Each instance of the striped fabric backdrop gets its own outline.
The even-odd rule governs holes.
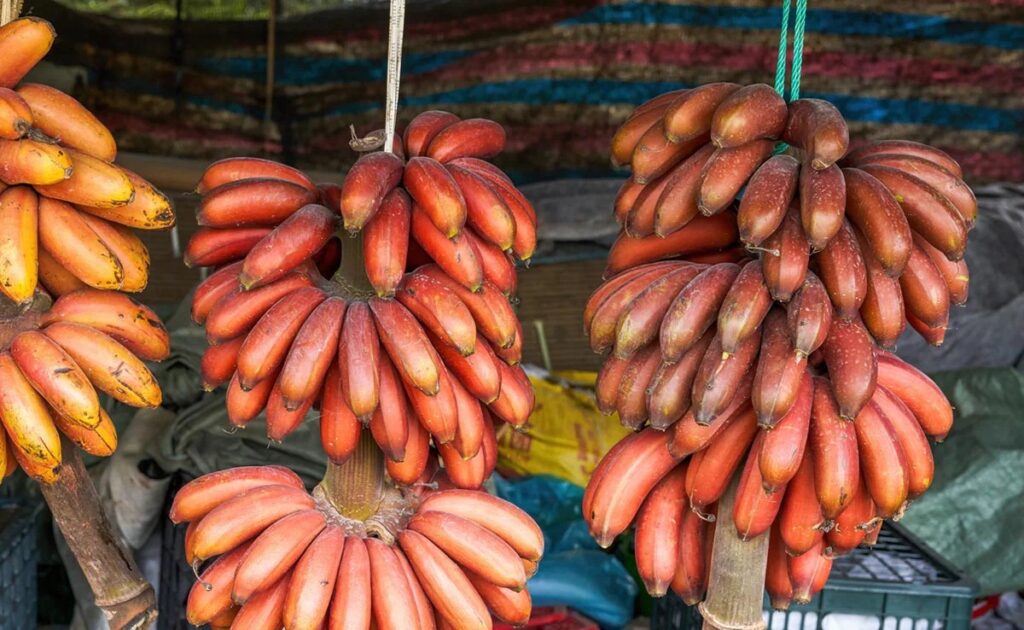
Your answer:
[[[452,1],[411,3],[403,62],[402,121],[425,109],[445,108],[465,117],[485,116],[503,123],[509,131],[509,148],[498,162],[523,181],[612,174],[606,151],[610,136],[634,105],[665,91],[712,81],[773,82],[781,3],[762,0],[709,1],[549,0]],[[319,169],[343,169],[355,159],[348,147],[349,124],[364,132],[381,127],[386,13],[379,10],[330,12],[281,22],[272,125],[264,125],[265,27],[261,24],[187,22],[176,40],[172,24],[91,19],[82,31],[82,16],[62,15],[72,28],[61,31],[60,58],[94,69],[82,96],[113,127],[125,149],[209,158],[236,153],[263,153]],[[855,141],[898,136],[934,144],[958,158],[972,181],[1024,181],[1024,0],[810,0],[802,88],[804,95],[832,100],[847,117]],[[39,0],[35,11],[43,16],[53,0]],[[167,54],[178,41],[183,55]]]

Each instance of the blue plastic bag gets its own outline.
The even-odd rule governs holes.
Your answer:
[[[631,622],[638,589],[636,583],[618,558],[600,549],[589,533],[581,514],[582,488],[563,480],[548,476],[537,476],[515,481],[504,480],[495,476],[498,495],[522,508],[536,520],[545,535],[545,554],[537,572],[528,583],[534,606],[565,605],[577,610],[606,628],[617,628]]]

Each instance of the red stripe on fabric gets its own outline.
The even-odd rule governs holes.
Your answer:
[[[959,162],[968,181],[977,180],[999,182],[1024,182],[1024,163],[1017,154],[961,150],[955,147],[939,147]]]

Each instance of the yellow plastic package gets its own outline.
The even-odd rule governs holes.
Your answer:
[[[630,432],[619,423],[618,415],[605,416],[597,408],[592,387],[596,378],[596,372],[561,372],[551,375],[531,367],[528,371],[536,396],[536,405],[528,423],[523,431],[515,431],[508,425],[501,425],[497,436],[499,449],[498,468],[503,475],[512,476],[550,474],[584,487],[603,454]]]

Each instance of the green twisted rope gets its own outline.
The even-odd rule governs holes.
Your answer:
[[[807,0],[796,0],[796,14],[794,22],[793,47],[793,61],[790,73],[790,101],[798,99],[800,94],[804,40],[806,22]],[[775,80],[775,90],[784,97],[786,96],[786,83],[790,13],[792,12],[791,0],[783,0],[778,51]]]

